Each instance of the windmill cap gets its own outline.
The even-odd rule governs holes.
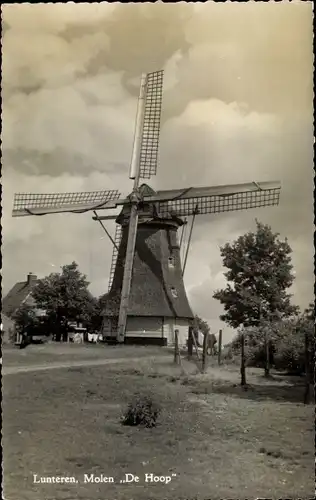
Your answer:
[[[142,196],[153,196],[157,194],[150,186],[144,183],[139,187],[139,191]]]

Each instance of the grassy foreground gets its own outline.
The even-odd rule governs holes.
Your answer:
[[[50,342],[43,344],[31,344],[26,348],[21,350],[15,346],[5,345],[2,347],[3,351],[4,367],[25,366],[30,366],[38,364],[67,362],[68,363],[75,362],[79,360],[89,360],[123,358],[147,356],[155,354],[158,355],[165,352],[158,347],[132,346],[112,346],[110,347],[105,344],[88,344],[60,343]]]
[[[262,376],[262,370],[249,372],[248,380],[251,386],[247,392],[240,390],[238,369],[210,367],[206,375],[197,375],[193,363],[184,362],[186,374],[182,374],[179,366],[173,365],[171,353],[169,359],[143,360],[136,365],[132,362],[98,367],[75,367],[3,376],[3,404],[4,492],[6,500],[103,500],[196,499],[201,500],[273,498],[308,499],[314,497],[314,436],[313,407],[301,404],[302,388],[293,386],[290,380],[273,379],[266,381]],[[158,427],[151,429],[121,426],[120,415],[136,391],[153,395],[163,408]],[[65,484],[33,484],[33,474],[40,476],[74,476],[78,482]],[[84,474],[111,476],[115,477],[115,483],[84,483]],[[170,484],[145,482],[145,473],[172,477]],[[139,476],[139,483],[119,483],[126,472]],[[133,348],[133,355],[139,357],[139,351],[146,353],[146,348]],[[118,357],[123,357],[123,351],[132,356],[128,348],[121,348]]]

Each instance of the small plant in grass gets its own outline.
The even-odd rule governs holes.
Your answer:
[[[151,428],[157,426],[157,420],[161,412],[161,408],[159,404],[149,395],[145,395],[137,394],[134,398],[129,404],[121,420],[123,425],[134,426],[142,426],[147,428]]]
[[[285,458],[284,455],[281,450],[276,449],[272,450],[269,450],[264,447],[262,447],[259,449],[259,453],[264,454],[265,454],[274,458]]]

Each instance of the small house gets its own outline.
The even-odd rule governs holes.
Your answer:
[[[4,314],[2,312],[1,317],[1,331],[2,343],[4,344],[11,343],[15,342],[15,324],[13,320]]]
[[[27,276],[25,281],[20,282],[16,283],[2,300],[2,328],[3,332],[11,328],[11,341],[19,342],[20,340],[18,335],[12,335],[12,328],[15,332],[15,325],[14,316],[17,311],[23,304],[34,305],[34,300],[32,296],[32,291],[39,281],[36,275],[34,275],[31,271]],[[38,314],[42,314],[40,310]],[[9,319],[10,321],[10,327],[9,324]]]

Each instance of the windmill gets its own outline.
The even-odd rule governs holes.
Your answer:
[[[276,205],[280,202],[280,182],[258,182],[211,187],[190,187],[155,191],[146,184],[140,184],[140,179],[149,179],[157,173],[158,155],[163,79],[163,70],[142,75],[138,102],[133,149],[129,178],[134,181],[133,190],[129,196],[123,198],[117,190],[71,193],[39,194],[15,194],[12,217],[43,215],[66,212],[79,214],[90,211],[94,213],[93,219],[100,223],[110,238],[113,245],[113,251],[110,275],[109,291],[104,312],[103,336],[115,338],[120,344],[129,338],[136,339],[146,338],[156,339],[160,343],[171,342],[175,327],[181,330],[183,340],[187,338],[188,327],[193,317],[184,286],[177,231],[184,224],[187,217],[193,217],[183,268],[186,264],[195,216]],[[101,221],[115,219],[117,225],[114,240]],[[118,216],[109,215],[99,216],[97,210],[115,209],[119,207],[123,208]]]

